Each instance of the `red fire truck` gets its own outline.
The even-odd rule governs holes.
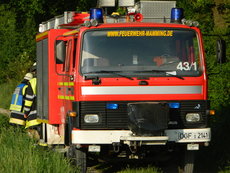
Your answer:
[[[38,117],[42,123],[41,142],[48,145],[57,146],[62,146],[67,149],[67,155],[75,159],[77,165],[81,168],[82,172],[86,172],[87,166],[86,161],[89,152],[99,152],[98,156],[102,155],[141,159],[151,157],[156,157],[164,152],[170,153],[178,151],[184,155],[182,168],[186,172],[193,172],[194,160],[194,152],[202,146],[208,146],[211,138],[211,131],[208,125],[210,112],[207,97],[207,78],[204,49],[201,32],[197,26],[197,22],[182,19],[182,9],[176,7],[175,1],[142,1],[128,8],[127,15],[121,16],[116,13],[111,15],[103,14],[102,8],[92,8],[89,13],[66,12],[62,15],[41,24],[39,28],[40,33],[36,35],[37,49],[37,101]]]

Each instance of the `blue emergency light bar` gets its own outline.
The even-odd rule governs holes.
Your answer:
[[[103,12],[102,8],[91,8],[90,11],[90,20],[95,20],[99,23],[103,23]]]
[[[171,11],[171,23],[181,23],[181,21],[183,17],[183,9],[181,8],[172,8]]]

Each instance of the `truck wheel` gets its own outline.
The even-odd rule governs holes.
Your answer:
[[[194,151],[187,151],[186,149],[184,156],[184,160],[183,169],[184,171],[182,172],[187,173],[193,173],[194,167],[195,155]]]
[[[72,164],[78,168],[80,172],[81,173],[86,173],[87,169],[86,159],[87,161],[86,153],[87,152],[82,149],[76,149],[75,146],[70,146],[69,150],[68,148],[67,156],[70,160]]]

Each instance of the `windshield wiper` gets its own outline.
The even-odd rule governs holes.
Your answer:
[[[167,75],[179,78],[180,79],[184,80],[184,78],[183,77],[176,74],[176,71],[171,71],[173,72],[166,72],[166,76]]]
[[[125,75],[120,74],[119,72],[123,72],[121,71],[113,71],[102,70],[98,71],[94,71],[88,72],[85,74],[96,73],[103,73],[114,74],[118,76],[124,77],[131,80],[135,80],[133,78]]]
[[[176,77],[182,80],[184,80],[184,78],[183,77],[176,74],[176,71],[170,71],[172,72],[161,70],[149,70],[147,71],[134,71],[137,72],[144,72],[148,73],[152,72],[159,73],[165,73],[166,75]]]

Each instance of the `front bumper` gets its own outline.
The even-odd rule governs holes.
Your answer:
[[[124,142],[124,143],[138,141],[136,142],[141,142],[144,146],[144,144],[149,145],[164,145],[168,142],[185,143],[208,142],[211,140],[211,132],[210,128],[203,128],[199,129],[175,129],[165,130],[165,135],[163,136],[134,136],[130,130],[72,130],[72,143],[75,144],[108,144]]]

